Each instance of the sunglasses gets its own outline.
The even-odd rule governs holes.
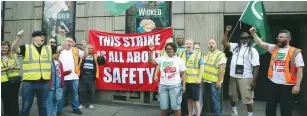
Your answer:
[[[57,42],[51,41],[48,43],[55,43]]]
[[[199,48],[194,48],[197,49],[201,49]]]

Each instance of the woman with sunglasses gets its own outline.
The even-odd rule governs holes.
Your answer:
[[[1,97],[3,102],[4,116],[19,116],[19,108],[18,99],[19,89],[21,81],[21,78],[19,72],[20,68],[18,60],[16,54],[12,54],[10,50],[10,46],[9,42],[5,41],[2,41],[1,44]]]
[[[152,52],[154,48],[153,44],[149,46],[150,50],[149,55],[149,63],[154,64],[158,64],[160,71],[160,80],[158,90],[160,104],[161,112],[161,116],[166,116],[167,109],[169,108],[169,101],[170,99],[171,107],[175,112],[175,116],[181,116],[181,108],[182,94],[185,90],[185,83],[186,71],[185,73],[186,67],[184,61],[179,57],[176,54],[177,48],[176,44],[172,43],[167,43],[164,49],[166,50],[167,56],[161,56],[155,59],[153,59]],[[156,79],[155,77],[155,81],[158,81],[157,77]]]

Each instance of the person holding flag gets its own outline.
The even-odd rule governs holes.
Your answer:
[[[261,40],[256,33],[256,30],[253,26],[250,30],[254,38],[255,42],[263,48],[268,51],[272,54],[270,63],[268,71],[268,78],[271,80],[269,85],[270,86],[266,88],[269,89],[269,93],[267,102],[266,107],[266,116],[276,116],[276,111],[277,103],[280,103],[281,112],[281,116],[292,116],[293,100],[293,94],[298,94],[300,91],[300,86],[303,76],[303,71],[304,63],[302,55],[300,49],[290,46],[289,44],[292,38],[290,32],[286,30],[280,30],[277,38],[277,44],[270,44]]]
[[[259,55],[256,49],[251,46],[251,36],[246,32],[242,32],[240,36],[240,42],[238,43],[232,43],[227,41],[229,31],[231,30],[231,26],[227,26],[226,28],[226,32],[223,37],[222,44],[227,47],[229,48],[230,52],[234,53],[231,60],[230,69],[229,92],[232,109],[232,113],[231,116],[238,116],[237,108],[236,107],[236,103],[238,100],[238,95],[240,91],[241,95],[241,96],[243,104],[246,104],[248,112],[248,116],[253,116],[253,104],[254,92],[253,92],[256,86],[256,81],[258,76],[258,72],[260,64],[259,59]]]

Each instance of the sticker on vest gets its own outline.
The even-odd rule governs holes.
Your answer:
[[[284,60],[276,60],[275,63],[275,68],[276,70],[274,71],[279,72],[284,72],[285,68],[285,65],[286,61]]]

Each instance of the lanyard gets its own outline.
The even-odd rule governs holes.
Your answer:
[[[207,62],[208,62],[210,58],[210,57],[214,56],[217,51],[215,51],[211,56],[210,54],[212,53],[209,52],[207,59],[206,63]]]
[[[240,46],[240,48],[237,55],[236,63],[236,65],[239,57],[239,56],[241,48]],[[244,56],[248,48],[247,47],[243,54],[243,59],[242,57],[243,64],[244,66]]]

